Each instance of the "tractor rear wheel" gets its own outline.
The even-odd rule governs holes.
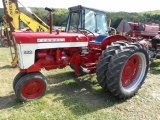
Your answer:
[[[116,42],[105,50],[106,52],[103,52],[102,55],[100,59],[106,59],[106,61],[104,60],[101,70],[104,70],[102,72],[101,78],[102,78],[100,83],[108,89],[112,94],[120,99],[126,99],[130,98],[135,95],[142,85],[145,79],[148,72],[149,65],[149,61],[148,50],[144,46],[137,43],[126,43],[126,42],[118,48],[114,50],[112,49],[115,52],[108,54],[108,52],[107,51],[111,49],[108,48],[115,48],[113,47],[116,43],[118,42]],[[99,72],[100,73],[100,68],[99,70],[97,69]],[[103,74],[104,76],[103,78],[102,76]],[[100,78],[99,76],[99,80],[100,82]]]
[[[38,73],[33,73],[27,74],[20,78],[15,87],[15,92],[18,99],[25,102],[26,101],[30,101],[32,100],[41,98],[44,94],[47,88],[47,83],[46,79],[41,73],[37,72]]]
[[[99,61],[96,67],[97,67],[96,72],[98,82],[102,88],[106,91],[108,91],[107,84],[107,76],[106,74],[108,70],[108,65],[112,57],[113,56],[114,56],[116,50],[120,49],[122,47],[120,46],[125,46],[126,44],[126,42],[116,41],[118,42],[113,43],[109,46],[103,51],[101,56],[100,56],[98,61]]]

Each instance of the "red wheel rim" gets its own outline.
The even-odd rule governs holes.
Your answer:
[[[140,63],[138,55],[133,55],[127,62],[125,65],[125,66],[122,73],[122,80],[121,78],[122,82],[122,86],[125,87],[126,87],[132,84],[136,77],[139,70],[139,67]]]
[[[4,46],[8,46],[8,41],[4,40],[3,42]]]
[[[46,87],[43,81],[41,81],[37,79],[33,79],[31,80],[25,84],[23,88],[22,89],[22,94],[25,98],[30,99],[32,99],[40,97],[44,92]]]

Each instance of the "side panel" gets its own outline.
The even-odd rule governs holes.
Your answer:
[[[72,47],[83,47],[88,46],[88,42],[65,42],[63,43],[42,43],[40,44],[39,42],[38,47],[38,49],[42,49],[51,48],[59,48]]]
[[[88,42],[64,42],[62,43],[43,43],[27,44],[17,44],[18,52],[18,59],[19,63],[18,64],[21,69],[27,69],[32,65],[34,64],[35,60],[35,51],[38,49],[45,49],[60,48],[78,47],[84,47],[88,46]]]
[[[17,44],[17,48],[18,58],[18,66],[21,68],[23,68],[23,63],[22,65],[23,58],[22,60],[21,48],[20,44]]]
[[[38,47],[38,45],[36,44],[17,44],[18,56],[18,64],[21,69],[26,69],[30,67],[30,66],[34,64],[35,58],[35,51]]]

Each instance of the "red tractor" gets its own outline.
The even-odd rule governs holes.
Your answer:
[[[148,24],[138,23],[128,22],[131,28],[129,32],[128,31],[129,39],[132,39],[132,41],[137,41],[141,44],[142,44],[148,48],[149,52],[150,63],[153,59],[160,59],[160,41],[159,28],[159,24],[155,24],[155,23]]]
[[[30,101],[42,97],[46,91],[47,85],[46,77],[40,72],[42,68],[49,70],[66,67],[68,65],[75,70],[75,75],[80,75],[84,73],[88,73],[91,74],[96,73],[98,82],[104,90],[108,90],[115,96],[120,99],[126,99],[130,98],[136,94],[139,89],[142,85],[145,79],[148,72],[149,64],[149,56],[147,47],[146,47],[138,42],[132,42],[130,37],[126,37],[121,35],[115,35],[111,36],[108,34],[108,30],[106,16],[106,12],[104,11],[94,9],[80,6],[70,7],[69,10],[68,22],[66,28],[66,32],[59,32],[59,29],[52,33],[52,25],[50,25],[50,33],[44,32],[14,32],[13,35],[16,42],[17,47],[18,51],[18,64],[20,71],[14,79],[13,84],[13,88],[18,99],[22,101]],[[50,13],[51,18],[51,9],[47,9]]]

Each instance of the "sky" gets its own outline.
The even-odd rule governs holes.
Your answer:
[[[160,0],[19,0],[21,3],[27,7],[42,7],[59,8],[67,8],[72,6],[81,5],[88,7],[94,8],[106,11],[115,12],[121,11],[130,12],[141,12],[155,10],[160,10],[160,6],[159,2]],[[3,5],[1,0],[0,7],[1,8],[3,8]],[[19,7],[21,6],[20,4]]]

